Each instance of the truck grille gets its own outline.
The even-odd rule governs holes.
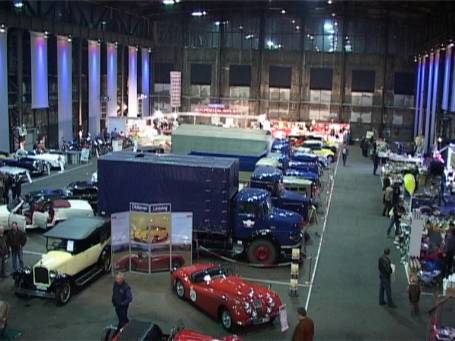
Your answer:
[[[48,271],[46,268],[40,267],[35,267],[34,270],[34,275],[35,283],[48,284],[49,282],[48,275]]]

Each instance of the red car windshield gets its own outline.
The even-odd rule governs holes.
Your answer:
[[[209,268],[203,271],[194,273],[191,276],[191,281],[195,283],[199,283],[203,282],[207,280],[212,280],[220,278],[225,278],[226,274],[224,270],[220,267],[212,267],[214,268]]]

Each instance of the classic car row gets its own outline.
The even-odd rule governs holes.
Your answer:
[[[0,152],[0,165],[23,169],[28,171],[30,175],[34,176],[38,175],[49,174],[51,169],[64,169],[66,162],[64,155],[57,151],[52,151],[44,153],[39,153],[32,151],[28,151],[20,149],[14,154],[10,154],[6,152]]]
[[[101,274],[111,272],[111,230],[109,221],[98,217],[78,218],[70,218],[45,233],[47,252],[31,267],[26,267],[14,274],[15,284],[15,291],[18,296],[34,296],[54,299],[59,306],[68,303],[72,296],[74,288],[83,286]],[[179,298],[187,300],[212,317],[218,320],[225,329],[231,330],[238,326],[245,326],[273,322],[279,313],[282,304],[278,295],[270,289],[249,283],[234,275],[229,275],[228,271],[217,265],[209,264],[197,264],[181,267],[184,263],[182,258],[174,257],[172,263],[171,278],[171,284]],[[140,259],[143,255],[136,257],[132,255],[121,259],[115,266],[118,270],[126,268],[129,264],[133,264],[136,269],[141,266]],[[160,261],[165,263],[166,259],[169,265],[169,257],[163,257]]]

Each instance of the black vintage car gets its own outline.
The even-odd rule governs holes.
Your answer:
[[[91,206],[96,213],[97,209],[97,202],[98,188],[97,184],[93,183],[89,181],[77,181],[69,184],[66,189],[68,193],[68,199],[75,199],[84,200],[88,201]]]
[[[34,176],[35,175],[43,175],[44,173],[49,171],[47,166],[44,161],[32,159],[33,158],[23,157],[18,158],[16,157],[7,157],[3,158],[0,158],[0,165],[14,167],[21,168],[25,169],[29,171],[30,175]]]

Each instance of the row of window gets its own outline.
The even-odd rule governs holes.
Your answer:
[[[351,90],[354,92],[374,92],[375,88],[375,70],[352,70],[351,77]],[[333,82],[333,69],[329,68],[310,68],[310,90],[332,90]],[[291,88],[292,80],[292,67],[288,66],[277,66],[271,65],[269,68],[269,87],[274,88]],[[251,65],[229,65],[229,86],[240,87],[251,87]],[[394,94],[413,95],[415,91],[415,74],[406,72],[396,72],[394,82]],[[206,86],[212,83],[212,64],[191,64],[191,68],[190,77],[192,85]],[[170,83],[170,72],[173,68],[172,64],[156,64],[155,71],[155,83],[166,84]]]

